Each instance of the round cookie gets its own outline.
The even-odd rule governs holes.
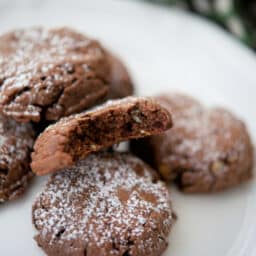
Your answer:
[[[127,69],[122,61],[118,58],[112,54],[109,53],[108,57],[109,57],[110,64],[111,68],[110,79],[110,89],[108,95],[108,99],[114,99],[123,98],[132,95],[134,92],[134,86],[131,78],[129,74]]]
[[[98,42],[90,39],[79,33],[69,28],[50,29],[36,28],[28,28],[30,29],[16,30],[0,36],[0,68],[2,71],[0,75],[0,108],[4,114],[17,120],[26,122],[29,121],[39,122],[41,120],[58,120],[60,117],[69,115],[83,110],[94,105],[101,100],[107,95],[109,88],[109,84],[110,68],[107,54]]]
[[[127,97],[122,99],[110,101],[89,111],[61,119],[60,121],[48,127],[37,139],[35,143],[31,166],[33,171],[38,175],[44,175],[72,165],[78,160],[86,157],[89,153],[99,151],[114,145],[120,142],[128,140],[132,138],[139,138],[154,134],[158,134],[170,128],[172,124],[171,116],[167,110],[162,107],[155,101],[149,98],[135,97]]]
[[[175,179],[182,190],[186,192],[209,192],[222,190],[239,184],[252,177],[253,161],[253,149],[250,138],[244,123],[227,110],[220,108],[207,108],[203,106],[195,100],[187,96],[180,94],[170,94],[170,95],[157,97],[158,102],[172,113],[174,126],[171,130],[159,135],[132,142],[132,151],[149,162],[157,168],[164,179],[169,181]]]
[[[0,115],[0,202],[2,202],[14,199],[20,196],[24,191],[29,181],[33,175],[30,169],[30,153],[32,150],[34,139],[35,134],[31,124],[20,124],[12,120]]]
[[[90,155],[86,159],[79,162],[74,166],[59,173],[52,175],[45,187],[34,203],[32,213],[34,225],[37,231],[35,239],[40,247],[50,256],[69,256],[73,255],[80,256],[93,256],[97,255],[106,256],[137,256],[159,256],[166,248],[168,244],[168,235],[171,229],[174,219],[167,187],[158,178],[154,171],[140,160],[130,154],[112,153],[99,153]]]

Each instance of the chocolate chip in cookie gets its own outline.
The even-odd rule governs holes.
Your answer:
[[[38,175],[44,175],[74,164],[77,160],[85,158],[89,153],[98,151],[104,149],[122,141],[125,141],[134,138],[138,138],[160,133],[170,128],[172,124],[171,117],[168,111],[162,107],[155,101],[149,98],[132,97],[128,97],[120,100],[116,100],[110,101],[100,106],[88,111],[62,119],[58,122],[50,126],[40,135],[36,141],[32,155],[32,162],[31,166],[33,171]]]
[[[108,59],[107,54],[98,42],[87,37],[69,28],[48,29],[40,28],[30,28],[26,29],[13,31],[0,36],[0,109],[4,114],[22,122],[46,120],[52,121],[57,120],[61,117],[82,111],[94,105],[103,99],[107,94],[109,90],[110,65]]]
[[[171,230],[174,219],[168,190],[164,183],[159,180],[155,172],[139,159],[129,154],[113,153],[97,153],[89,156],[75,165],[51,176],[45,187],[34,203],[32,212],[33,222],[37,232],[35,239],[40,247],[50,256],[69,256],[73,255],[80,256],[110,255],[117,256],[133,256],[137,255],[144,256],[160,256],[168,245],[168,236]]]
[[[253,162],[253,147],[248,132],[244,123],[233,114],[225,109],[221,108],[207,108],[194,99],[182,94],[167,94],[164,96],[155,97],[158,102],[172,113],[174,125],[172,129],[162,134],[131,142],[131,147],[133,152],[147,161],[158,169],[164,179],[168,181],[175,180],[183,191],[188,192],[209,192],[222,190],[236,185],[248,180],[252,177]]]

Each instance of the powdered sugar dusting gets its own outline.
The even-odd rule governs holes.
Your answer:
[[[32,149],[34,140],[34,132],[30,124],[20,124],[10,119],[4,117],[0,115],[0,166],[12,166],[13,163],[19,161],[26,159],[29,151]],[[27,148],[27,151],[22,149]]]
[[[54,63],[64,60],[66,54],[70,54],[70,50],[73,50],[72,53],[74,59],[78,59],[82,57],[79,51],[77,51],[77,55],[74,50],[80,47],[87,47],[91,42],[91,40],[85,38],[84,36],[77,34],[70,30],[66,29],[66,31],[57,30],[50,30],[42,28],[29,28],[31,29],[17,30],[6,35],[1,38],[3,41],[11,38],[13,39],[9,42],[8,51],[2,53],[3,56],[0,60],[2,64],[8,65],[8,69],[4,70],[5,77],[13,76],[13,73],[20,74],[19,79],[25,81],[27,80],[29,74],[33,76],[33,71],[36,71],[40,67],[42,72],[48,72],[53,67]],[[17,65],[13,65],[11,70],[11,63]],[[5,59],[5,55],[10,59]],[[40,66],[42,62],[45,65]],[[24,65],[18,65],[19,63]]]
[[[193,168],[201,170],[209,170],[209,165],[217,161],[233,161],[239,158],[243,159],[248,149],[249,139],[244,124],[228,111],[220,108],[215,108],[207,109],[194,99],[184,95],[176,94],[175,94],[164,97],[158,97],[159,103],[160,103],[173,113],[173,117],[174,125],[172,129],[166,132],[166,136],[162,135],[160,151],[164,154],[168,153],[165,160],[174,163],[179,162],[183,166],[193,166]],[[223,168],[228,168],[228,166],[223,165]]]
[[[104,57],[103,51],[98,43],[68,28],[51,29],[37,28],[28,28],[30,29],[16,30],[0,36],[0,66],[1,70],[0,79],[0,105],[4,105],[4,114],[13,116],[18,119],[26,107],[33,106],[33,108],[27,109],[28,113],[22,114],[32,117],[32,120],[37,121],[40,119],[40,109],[43,107],[49,107],[56,102],[64,88],[66,86],[74,81],[72,75],[75,71],[73,66],[79,67],[80,76],[90,73],[92,68],[103,70],[103,68],[94,64],[99,61],[103,66],[105,65],[102,61]],[[21,110],[20,103],[23,107]],[[17,105],[13,106],[14,102]]]
[[[169,232],[173,219],[170,204],[168,190],[161,181],[154,181],[152,172],[147,169],[141,161],[131,155],[123,154],[115,154],[114,157],[109,154],[97,154],[95,155],[90,155],[87,159],[80,162],[74,167],[52,176],[49,181],[44,190],[37,199],[34,205],[33,217],[35,225],[40,234],[41,239],[46,239],[51,244],[64,244],[68,241],[73,241],[77,239],[83,242],[85,247],[92,243],[98,248],[110,245],[117,239],[119,243],[125,245],[129,239],[134,241],[141,251],[145,250],[152,247],[154,233],[165,240]],[[109,251],[109,255],[116,255],[113,251]],[[144,232],[148,232],[146,236]]]
[[[34,141],[34,131],[31,124],[22,124],[18,123],[13,120],[0,115],[0,202],[14,198],[22,193],[22,192],[26,186],[28,181],[32,176],[29,166],[30,153],[32,149]]]
[[[0,52],[3,56],[0,60],[0,65],[4,65],[5,67],[1,76],[5,79],[2,85],[3,89],[11,85],[13,89],[18,89],[29,85],[30,81],[36,73],[40,70],[42,75],[54,67],[54,64],[66,59],[66,54],[69,55],[72,48],[72,55],[75,60],[83,58],[78,50],[77,54],[74,50],[75,48],[79,49],[79,47],[86,47],[91,41],[86,39],[78,34],[75,34],[76,36],[68,31],[68,33],[55,33],[55,30],[50,30],[39,28],[31,28],[33,29],[19,30],[12,33],[5,35],[1,38],[3,43],[12,36],[12,39],[9,43],[8,51]],[[7,47],[3,48],[4,51]]]

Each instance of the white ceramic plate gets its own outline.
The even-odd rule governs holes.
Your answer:
[[[95,0],[91,1],[48,1],[9,1],[0,1],[0,33],[13,28],[34,25],[45,25],[50,26],[69,25],[101,40],[121,56],[127,63],[138,87],[138,93],[145,95],[176,89],[191,93],[207,104],[221,104],[227,106],[241,116],[247,123],[255,142],[256,126],[256,103],[255,99],[256,91],[256,61],[254,53],[244,47],[218,28],[200,19],[175,9],[169,10],[140,2],[128,1]],[[172,188],[173,203],[179,218],[170,237],[170,245],[165,255],[188,256],[256,256],[256,225],[255,221],[256,207],[256,194],[255,181],[235,189],[214,195],[184,195]],[[44,255],[32,238],[35,233],[31,223],[31,204],[45,181],[45,178],[39,178],[34,181],[26,196],[17,201],[0,205],[0,255],[6,256],[27,255]]]

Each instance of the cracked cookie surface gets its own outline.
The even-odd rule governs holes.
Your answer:
[[[162,134],[137,141],[132,142],[132,148],[133,152],[152,164],[157,168],[165,180],[175,180],[183,191],[188,192],[209,192],[222,190],[239,184],[252,177],[253,161],[253,150],[250,138],[244,123],[230,112],[221,108],[206,108],[194,99],[182,94],[170,94],[170,95],[155,97],[158,102],[172,113],[174,125],[172,129]]]
[[[127,97],[122,99],[109,101],[102,105],[91,110],[62,119],[58,122],[50,126],[37,138],[32,155],[32,162],[31,166],[33,171],[38,175],[44,175],[61,169],[65,167],[70,166],[78,160],[86,157],[89,153],[99,151],[107,148],[117,143],[128,140],[132,138],[138,138],[160,133],[170,128],[172,124],[171,116],[167,110],[162,107],[155,101],[149,98],[135,97]]]
[[[81,256],[93,256],[97,255],[106,256],[159,256],[166,248],[168,244],[168,236],[175,218],[171,207],[168,189],[153,170],[139,159],[129,154],[119,153],[97,153],[89,156],[72,167],[52,175],[45,187],[34,203],[32,213],[34,225],[38,232],[35,239],[40,247],[50,256]]]
[[[99,43],[69,28],[46,29],[42,28],[29,28],[27,29],[13,31],[0,36],[0,109],[4,114],[22,122],[46,120],[52,121],[60,118],[83,110],[94,105],[108,94],[109,84],[110,69],[107,55]]]
[[[15,121],[0,115],[0,202],[4,202],[10,200],[15,199],[22,195],[29,181],[33,176],[30,167],[30,153],[31,153],[34,141],[35,133],[31,124],[20,124]]]

